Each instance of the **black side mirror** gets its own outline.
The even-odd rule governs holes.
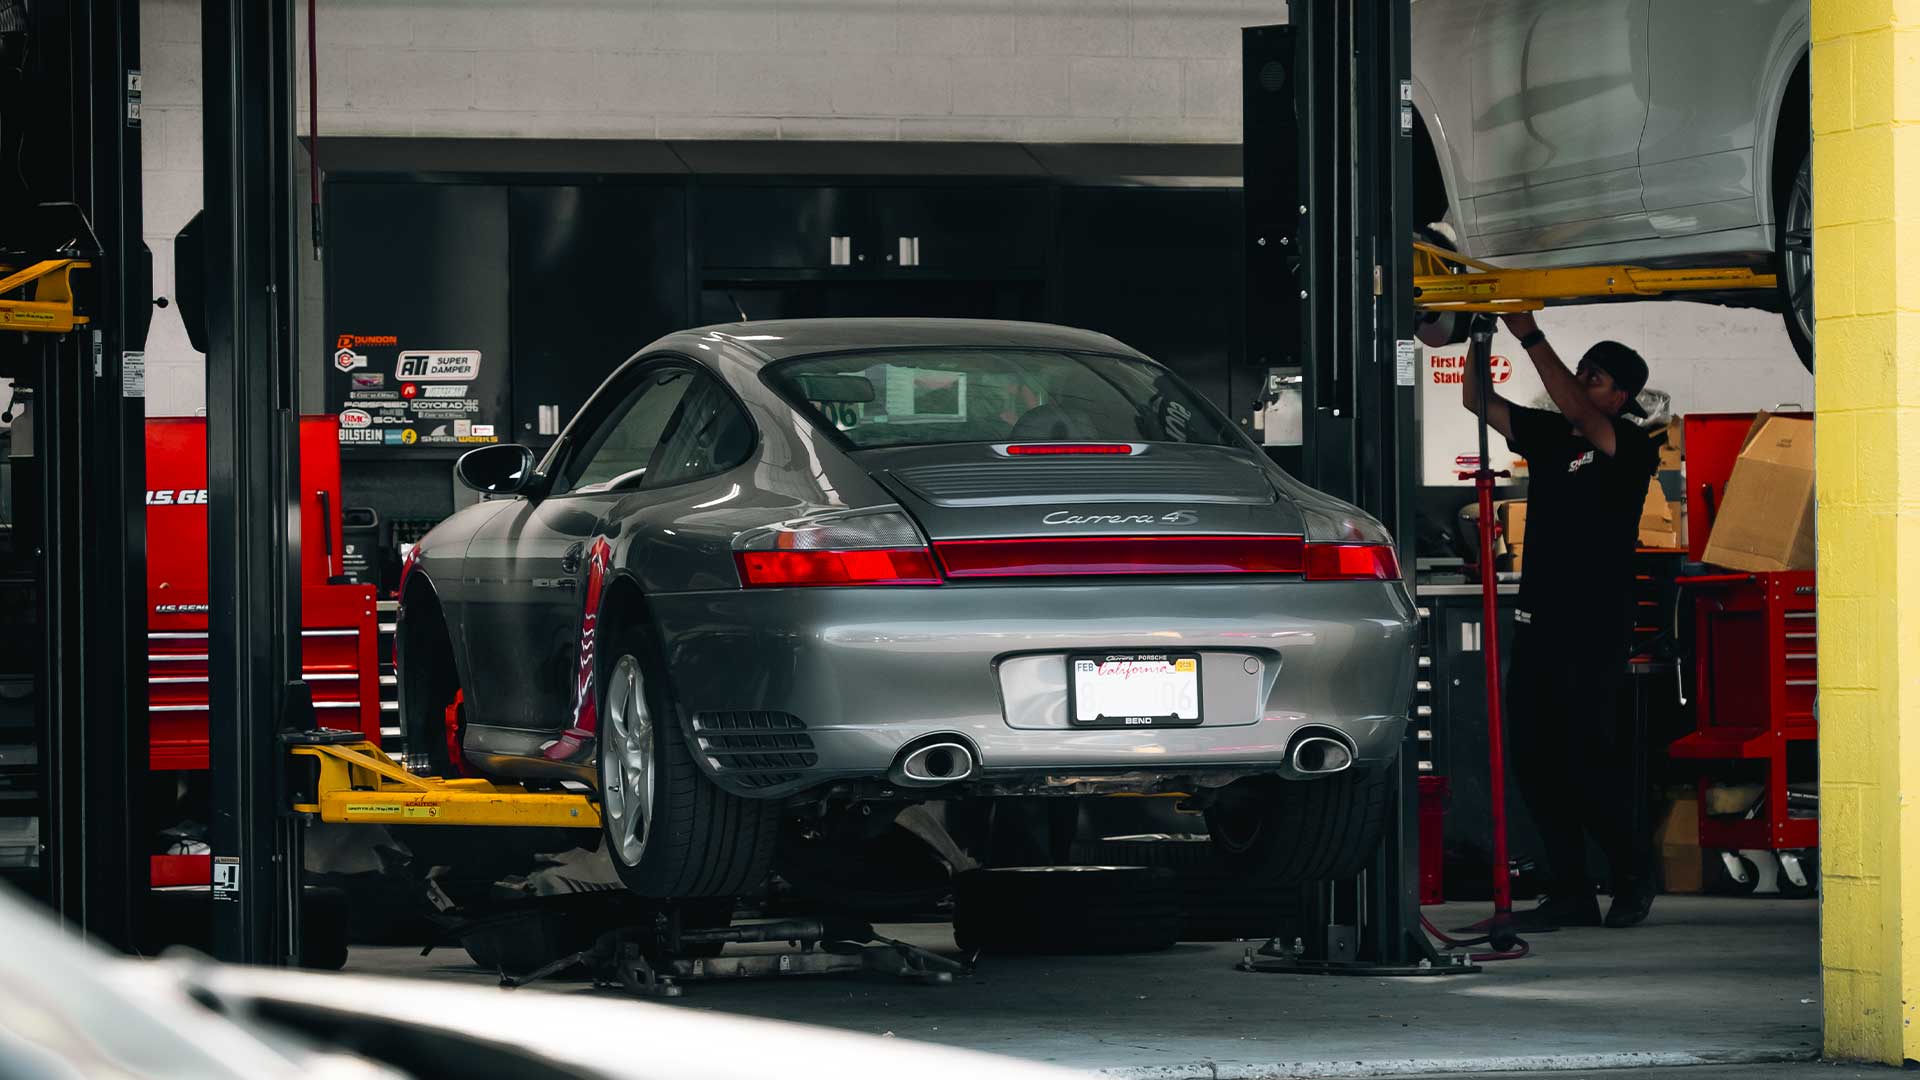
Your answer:
[[[477,448],[462,455],[455,464],[456,477],[467,487],[486,495],[512,495],[524,492],[534,483],[536,462],[532,450],[517,444],[498,444]]]

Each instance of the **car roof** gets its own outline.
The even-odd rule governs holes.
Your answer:
[[[751,321],[711,325],[682,332],[673,336],[720,337],[769,362],[800,356],[854,349],[922,348],[935,347],[978,348],[996,347],[1080,350],[1138,356],[1139,352],[1102,333],[1049,324],[1000,320],[931,318],[825,318]]]

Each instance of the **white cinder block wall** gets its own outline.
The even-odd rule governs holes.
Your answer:
[[[1239,28],[1284,20],[1278,0],[400,0],[318,0],[320,122],[322,133],[404,136],[1209,142],[1239,141]],[[1681,410],[1737,410],[1811,398],[1812,389],[1781,330],[1754,316],[1718,318],[1693,305],[1647,304],[1555,312],[1549,322],[1591,337],[1617,336],[1642,349]],[[172,292],[172,236],[202,203],[199,0],[142,0],[146,120],[143,127],[146,227],[160,293]],[[149,415],[189,414],[204,406],[203,370],[173,310],[156,311],[149,346]],[[306,130],[304,20],[300,20],[300,128]]]

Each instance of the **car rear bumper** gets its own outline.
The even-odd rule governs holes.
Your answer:
[[[1305,727],[1333,728],[1350,739],[1361,767],[1390,760],[1404,731],[1415,665],[1413,607],[1397,582],[1296,582],[902,587],[728,591],[657,596],[649,600],[696,755],[717,783],[738,793],[772,798],[844,779],[884,778],[905,744],[930,735],[957,735],[977,752],[979,782],[1088,775],[1185,776],[1279,772],[1294,734]],[[1065,694],[1068,653],[1122,651],[1197,652],[1201,658],[1202,724],[1193,727],[1081,728],[1068,723]]]

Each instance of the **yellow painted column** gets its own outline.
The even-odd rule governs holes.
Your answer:
[[[1812,0],[1812,93],[1816,333],[1822,929],[1826,1053],[1831,1057],[1899,1064],[1920,1054],[1920,734],[1920,0]]]

